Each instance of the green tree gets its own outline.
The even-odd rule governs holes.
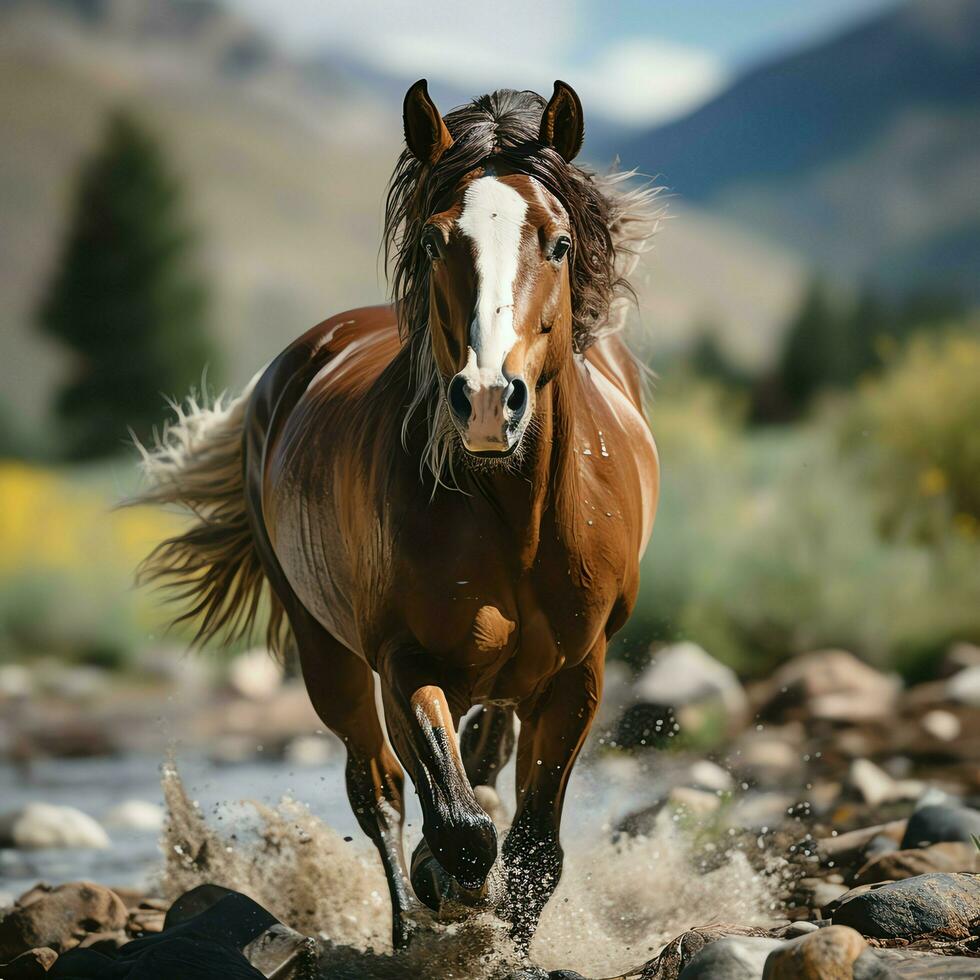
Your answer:
[[[71,375],[56,397],[65,455],[75,459],[118,453],[130,428],[144,438],[161,416],[161,394],[182,396],[200,377],[214,356],[207,330],[207,289],[195,265],[196,235],[183,214],[183,190],[155,137],[130,113],[118,110],[109,117],[100,147],[80,168],[68,230],[53,277],[39,311],[41,329],[73,351]]]
[[[775,373],[779,383],[769,386],[778,388],[778,397],[769,392],[772,402],[781,404],[781,410],[772,412],[779,421],[795,418],[802,414],[818,390],[839,375],[842,343],[840,319],[829,300],[822,282],[814,281],[809,286],[793,319],[787,327],[783,350]],[[784,419],[777,418],[781,411]]]

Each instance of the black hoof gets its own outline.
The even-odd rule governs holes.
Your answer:
[[[492,868],[481,885],[475,888],[467,888],[449,874],[433,856],[424,839],[416,849],[412,859],[411,878],[412,885],[418,899],[435,912],[441,920],[455,920],[467,917],[474,911],[496,908],[504,896],[503,879],[496,867]]]

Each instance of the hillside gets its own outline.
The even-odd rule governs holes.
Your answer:
[[[903,287],[921,284],[954,286],[980,299],[980,278],[975,274],[980,253],[980,4],[975,0],[916,0],[801,52],[758,66],[696,112],[634,139],[623,154],[660,178],[684,199],[753,228],[800,251],[837,276],[852,280],[872,276]]]
[[[39,338],[32,315],[54,260],[77,162],[95,145],[106,110],[121,103],[134,106],[163,138],[188,188],[190,208],[203,236],[205,262],[214,284],[216,324],[229,359],[228,381],[238,385],[298,333],[332,311],[377,300],[385,293],[378,255],[384,187],[401,141],[398,101],[390,105],[350,74],[332,74],[328,65],[293,65],[244,25],[207,3],[198,19],[163,16],[170,4],[147,4],[151,16],[113,17],[111,4],[28,2],[0,3],[0,405],[8,423],[34,437],[40,429],[53,386],[67,367],[61,352]],[[740,360],[757,361],[794,303],[803,274],[798,263],[723,221],[674,210],[641,274],[642,323],[660,344],[682,342],[693,324],[714,323]],[[102,14],[81,19],[70,12],[78,8]]]

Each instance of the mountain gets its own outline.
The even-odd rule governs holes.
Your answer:
[[[238,386],[294,337],[325,316],[351,306],[380,301],[386,289],[378,255],[385,185],[401,145],[401,92],[379,88],[339,60],[293,61],[253,27],[209,0],[0,0],[0,417],[0,426],[20,430],[28,440],[40,440],[53,389],[70,366],[63,352],[39,336],[34,313],[51,271],[65,225],[76,166],[96,145],[107,111],[122,103],[138,111],[163,142],[186,187],[189,210],[202,235],[204,266],[213,287],[215,328],[226,355],[228,383]],[[766,358],[766,344],[793,307],[805,274],[797,260],[725,221],[674,207],[639,275],[642,322],[656,339],[655,349],[686,342],[692,326],[710,323],[723,333],[735,357],[750,364]]]
[[[953,288],[980,299],[980,0],[917,0],[885,12],[840,35],[752,69],[715,98],[687,116],[634,138],[622,152],[686,200],[794,247],[833,276],[850,281],[874,277],[889,286]]]

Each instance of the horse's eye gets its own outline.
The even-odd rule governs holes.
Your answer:
[[[571,245],[570,237],[562,235],[556,241],[552,249],[550,259],[556,262],[560,262],[566,255]]]
[[[441,245],[441,236],[437,230],[430,226],[423,232],[422,239],[422,244],[429,259],[433,261],[439,260],[442,256]]]

